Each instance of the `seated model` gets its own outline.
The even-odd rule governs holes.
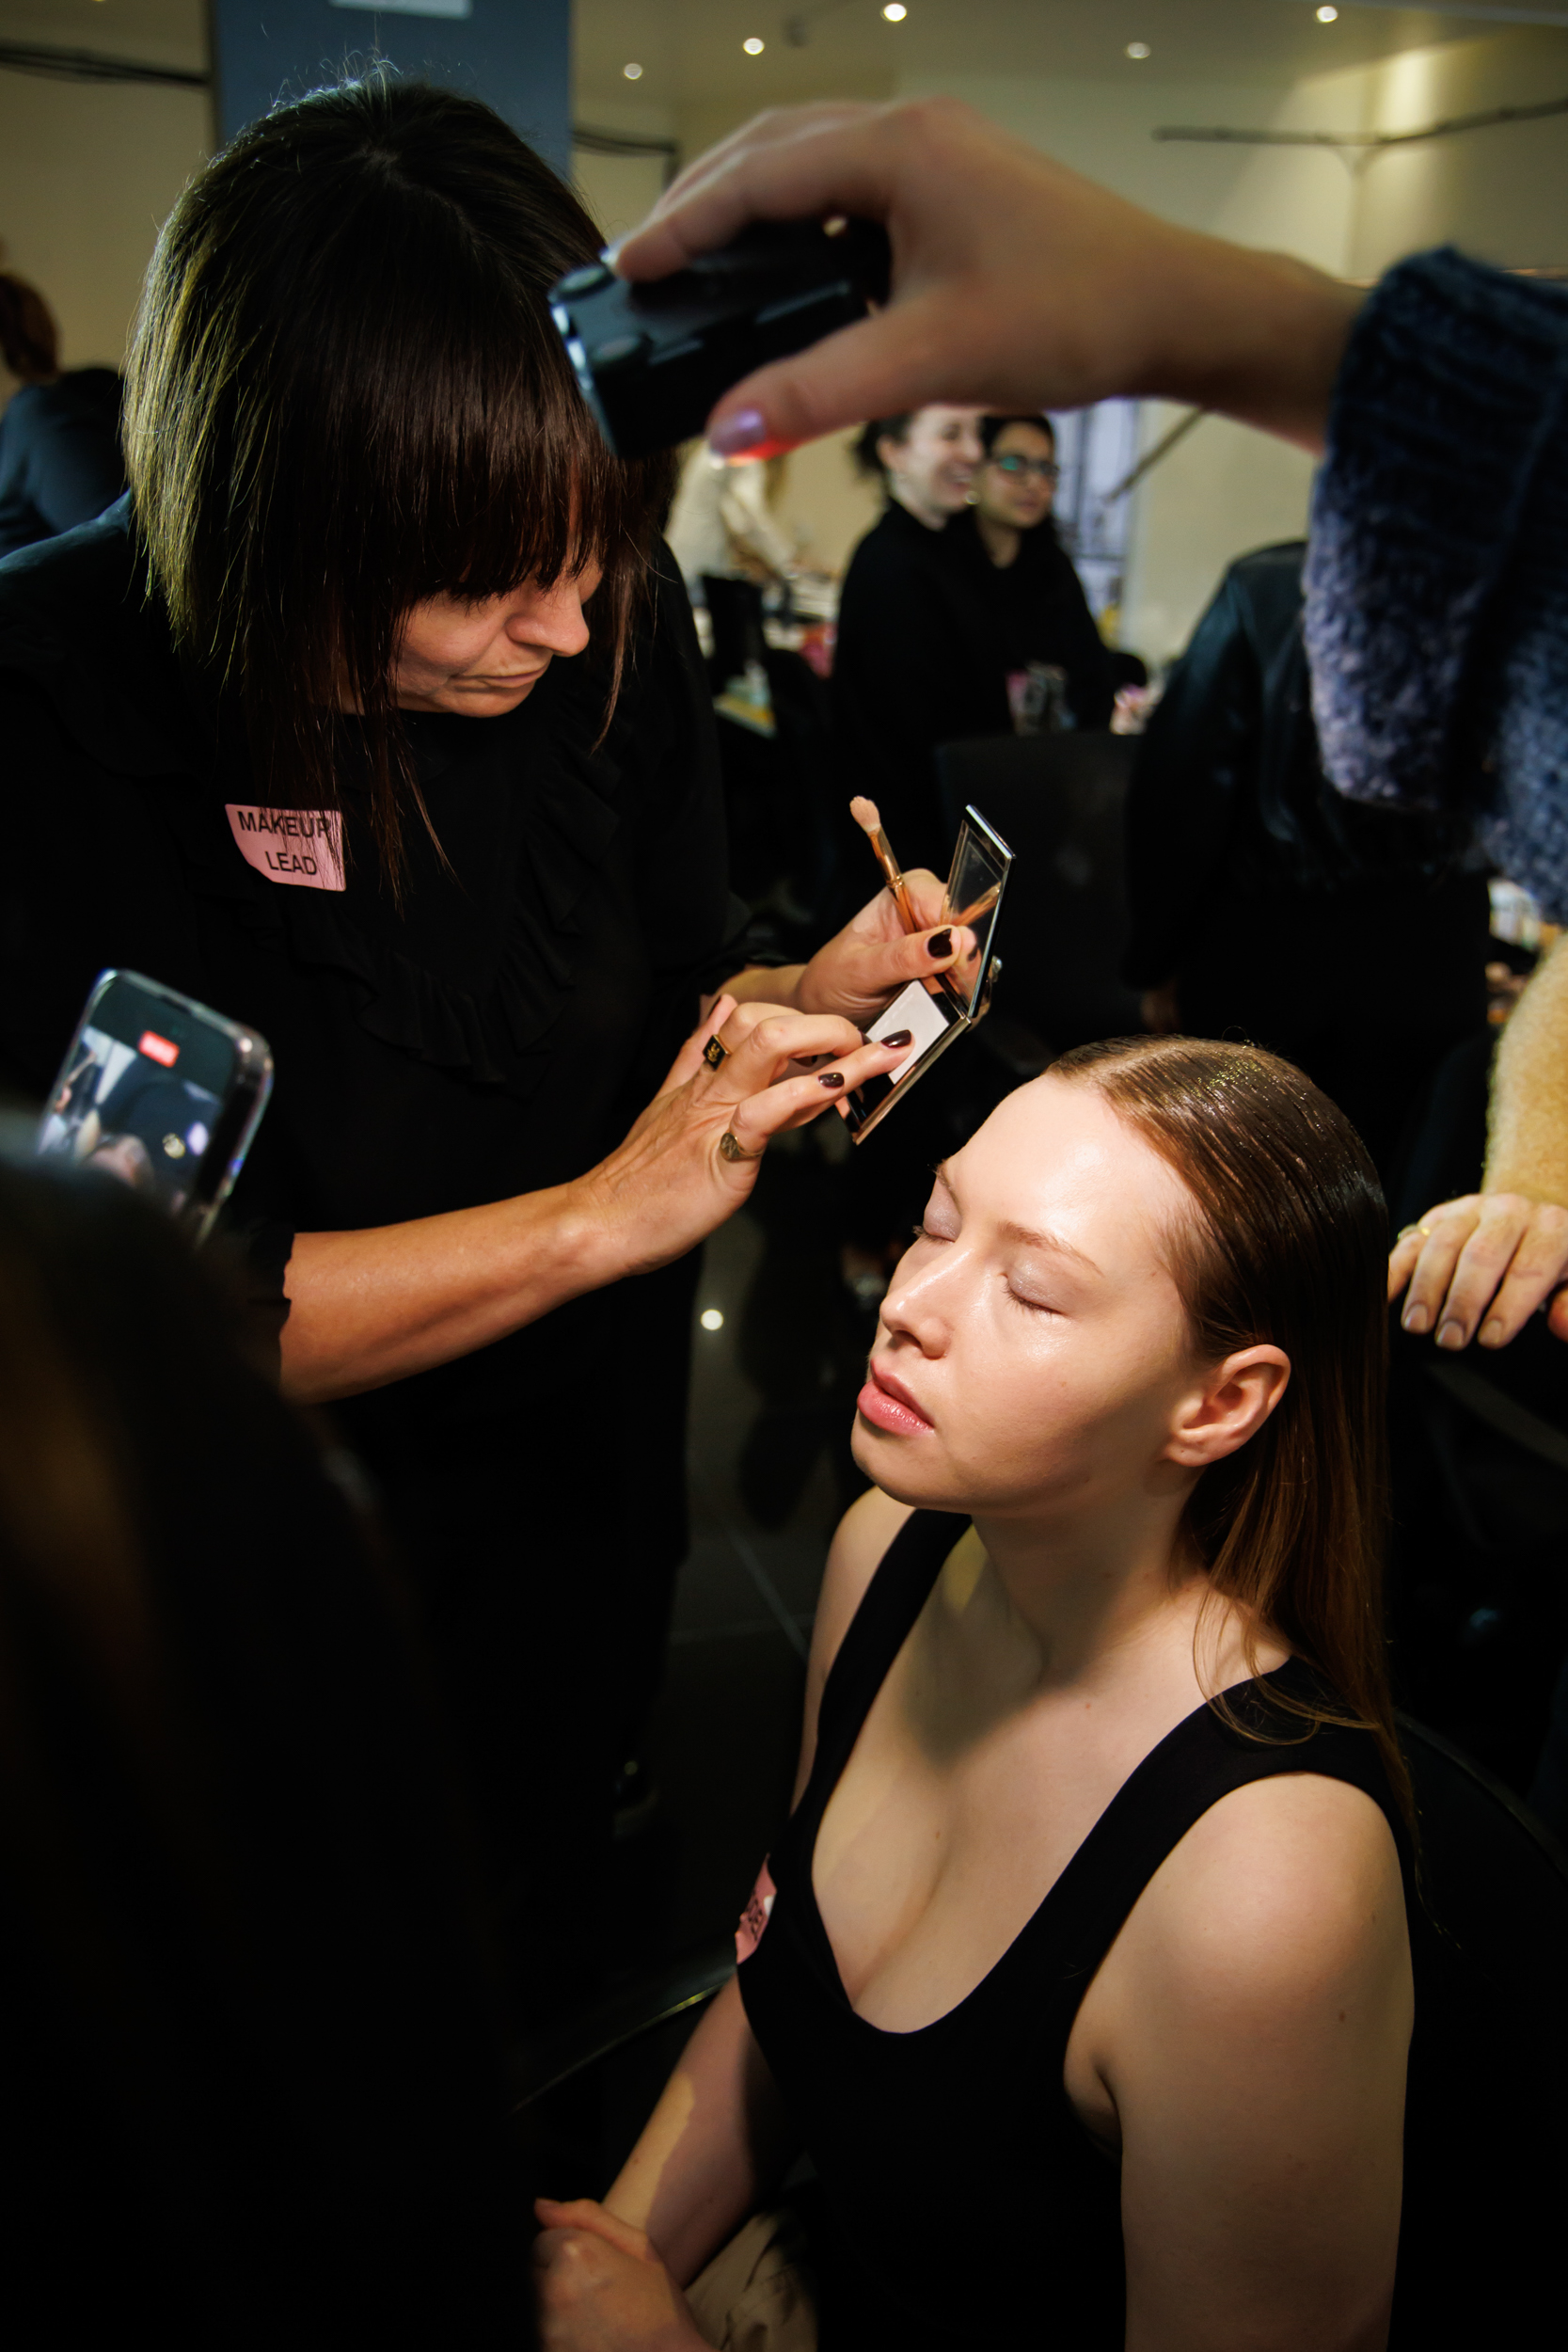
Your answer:
[[[544,2342],[552,2348],[750,2345],[1137,2347],[1137,2352],[1371,2352],[1387,2342],[1402,2217],[1402,2129],[1413,2010],[1405,1773],[1395,1745],[1377,1610],[1386,1221],[1374,1174],[1354,1130],[1297,1071],[1247,1046],[1151,1038],[1081,1049],[1012,1096],[937,1176],[927,1212],[888,1293],[856,1426],[855,1455],[876,1483],[837,1532],[816,1620],[797,1800],[742,1923],[738,1978],[713,2004],[605,2204],[541,2205]],[[816,2172],[792,2216],[779,2210],[781,2181],[802,2152]]]

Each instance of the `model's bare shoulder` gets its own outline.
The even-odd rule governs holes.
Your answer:
[[[1414,2007],[1399,1854],[1385,1816],[1358,1788],[1311,1774],[1289,1773],[1248,1785],[1216,1803],[1167,1858],[1141,1898],[1084,2006],[1096,2082],[1113,2111],[1121,2157],[1130,2347],[1190,2342],[1179,2315],[1203,2308],[1206,2344],[1226,2352],[1266,2340],[1283,2352],[1376,2352],[1386,2342],[1401,2209],[1404,2086]]]
[[[1402,1884],[1397,1848],[1386,1817],[1371,1798],[1350,1783],[1308,1772],[1275,1774],[1232,1790],[1208,1810],[1166,1857],[1128,1922],[1131,1955],[1138,1967],[1158,1966],[1168,1999],[1223,2002],[1233,2015],[1255,2008],[1277,2016],[1282,2006],[1311,2002],[1323,1986],[1346,1975],[1408,1963]]]
[[[797,1787],[797,1799],[810,1773],[821,1692],[842,1640],[886,1550],[911,1514],[911,1506],[897,1502],[874,1486],[852,1505],[841,1520],[831,1547],[817,1602],[809,1660],[801,1754]]]

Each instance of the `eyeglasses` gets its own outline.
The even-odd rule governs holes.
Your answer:
[[[1033,475],[1044,483],[1054,485],[1060,480],[1060,467],[1053,460],[1035,458],[1014,453],[1006,453],[988,460],[1001,471],[1012,477]]]

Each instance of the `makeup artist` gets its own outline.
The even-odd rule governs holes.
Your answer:
[[[745,1200],[767,1142],[902,1057],[860,1034],[905,978],[953,960],[947,933],[906,935],[886,893],[805,967],[766,972],[748,963],[744,911],[729,895],[709,701],[683,591],[657,535],[667,469],[611,459],[582,405],[547,314],[546,288],[598,249],[596,230],[563,183],[484,106],[380,74],[283,106],[241,135],[186,189],[158,241],[135,341],[126,415],[131,497],[95,523],[0,566],[0,738],[8,744],[0,917],[0,1075],[40,1098],[99,969],[140,969],[261,1030],[277,1055],[277,1090],[232,1205],[290,1392],[327,1404],[379,1486],[399,1550],[412,1568],[526,1994],[584,1979],[599,1944],[591,1857],[608,1829],[617,1684],[615,1633],[684,1551],[683,1441],[693,1247]],[[934,923],[940,891],[921,883],[917,912]]]

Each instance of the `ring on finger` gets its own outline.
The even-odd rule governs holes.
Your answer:
[[[719,1148],[721,1157],[732,1163],[759,1160],[763,1156],[766,1147],[754,1152],[744,1150],[732,1131],[726,1130],[720,1138]]]
[[[733,1050],[724,1041],[720,1032],[716,1031],[709,1038],[703,1050],[703,1060],[711,1069],[717,1071]]]

